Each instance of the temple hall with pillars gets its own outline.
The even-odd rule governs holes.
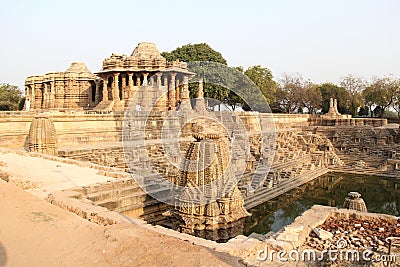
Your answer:
[[[80,109],[101,111],[106,110],[124,110],[136,93],[135,100],[143,107],[153,106],[156,102],[156,107],[162,110],[169,107],[173,108],[177,106],[179,100],[183,102],[189,100],[189,79],[196,74],[187,70],[187,63],[178,61],[168,62],[160,53],[155,44],[144,42],[138,44],[130,56],[113,54],[108,58],[104,59],[102,69],[95,74],[91,73],[84,63],[74,63],[64,72],[56,72],[48,73],[42,76],[28,76],[25,81],[25,90],[26,98],[29,103],[24,109]]]

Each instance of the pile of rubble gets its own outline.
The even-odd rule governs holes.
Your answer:
[[[306,240],[305,245],[320,251],[324,250],[351,249],[362,251],[367,249],[374,252],[383,253],[387,253],[388,251],[389,243],[385,240],[389,237],[400,237],[400,219],[393,223],[381,220],[344,219],[329,217],[325,222],[325,223],[314,229]]]

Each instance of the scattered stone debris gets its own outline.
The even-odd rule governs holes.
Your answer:
[[[313,231],[317,236],[319,239],[323,240],[332,239],[333,235],[332,233],[324,230],[320,228],[314,228]]]
[[[15,179],[9,181],[9,182],[14,184],[18,187],[24,190],[30,189],[34,189],[39,187],[38,186],[37,183],[25,180],[13,180]]]
[[[0,170],[0,179],[5,180],[3,181],[9,182],[9,174],[6,172]]]
[[[380,253],[387,253],[388,251],[389,244],[385,239],[389,237],[400,237],[400,218],[394,224],[383,220],[376,220],[346,219],[341,219],[330,217],[325,221],[326,222],[315,229],[320,229],[319,234],[321,230],[328,232],[332,235],[332,239],[325,239],[319,238],[315,230],[310,233],[306,240],[305,245],[321,251],[329,249],[333,250],[338,249],[353,249],[361,251],[364,250],[369,250]]]

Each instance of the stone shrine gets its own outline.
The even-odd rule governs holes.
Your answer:
[[[177,61],[169,62],[161,56],[155,44],[144,42],[138,44],[130,56],[113,54],[108,58],[104,59],[102,69],[94,74],[90,72],[84,63],[75,62],[64,72],[54,72],[48,73],[43,76],[28,76],[25,81],[25,91],[30,107],[26,106],[25,109],[47,109],[108,110],[122,110],[128,106],[129,102],[140,88],[139,105],[146,106],[158,101],[157,107],[165,110],[168,106],[175,107],[180,99],[183,102],[189,100],[188,79],[196,74],[187,70],[187,63]]]
[[[25,92],[26,98],[30,103],[30,109],[76,109],[93,108],[96,104],[96,97],[99,97],[96,93],[96,85],[99,81],[99,77],[91,73],[84,63],[79,62],[75,62],[64,72],[54,72],[48,73],[42,76],[30,76],[25,79]],[[26,105],[25,109],[29,109]]]
[[[351,118],[351,115],[343,115],[338,111],[337,100],[337,99],[330,98],[330,103],[328,113],[327,113],[323,115],[322,114],[322,118],[331,119],[342,119]]]
[[[195,134],[196,141],[191,143],[186,154],[186,161],[181,175],[177,182],[178,185],[185,188],[181,196],[177,200],[174,208],[164,214],[170,217],[174,228],[182,232],[209,239],[223,241],[242,233],[244,224],[244,218],[251,215],[246,210],[244,206],[244,199],[236,184],[235,178],[229,162],[230,158],[229,140],[225,137],[222,137],[218,134]],[[204,200],[205,204],[201,201]]]

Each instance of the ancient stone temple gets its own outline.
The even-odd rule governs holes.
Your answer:
[[[168,106],[175,107],[179,100],[184,101],[189,100],[188,80],[195,74],[187,70],[187,63],[177,61],[167,62],[153,43],[144,42],[138,44],[130,56],[113,54],[108,58],[104,59],[102,69],[93,75],[83,63],[72,63],[71,67],[64,72],[54,72],[41,76],[31,76],[26,78],[25,85],[26,95],[30,103],[30,109],[74,109],[115,110],[123,109],[128,106],[129,102],[138,91],[140,95],[135,98],[140,102],[136,104],[144,106],[151,106],[156,102],[161,109],[167,109]]]
[[[187,151],[185,164],[181,175],[176,184],[185,188],[182,194],[177,199],[174,209],[166,213],[170,218],[174,228],[182,232],[213,240],[223,241],[242,233],[244,225],[244,218],[250,215],[244,207],[244,201],[243,197],[235,183],[235,178],[229,164],[230,156],[229,142],[228,139],[217,134],[195,134],[196,141],[191,143]]]
[[[128,102],[138,90],[141,86],[145,87],[144,94],[139,96],[142,102],[153,102],[158,98],[163,97],[160,104],[166,108],[170,105],[175,108],[178,100],[185,101],[189,99],[188,79],[195,74],[187,71],[187,63],[177,61],[167,62],[165,58],[161,56],[155,44],[146,42],[138,44],[130,56],[113,54],[104,60],[102,70],[97,73],[102,79],[102,97],[101,106],[105,107],[111,104],[115,107],[127,106]],[[168,93],[162,97],[161,93]],[[144,107],[147,104],[143,103]]]
[[[100,78],[90,72],[84,63],[79,62],[75,62],[64,72],[54,72],[48,73],[42,76],[30,76],[25,79],[25,91],[27,102],[29,99],[30,105],[30,109],[81,109],[94,107],[98,102],[98,95],[96,89],[96,85],[99,82]]]

